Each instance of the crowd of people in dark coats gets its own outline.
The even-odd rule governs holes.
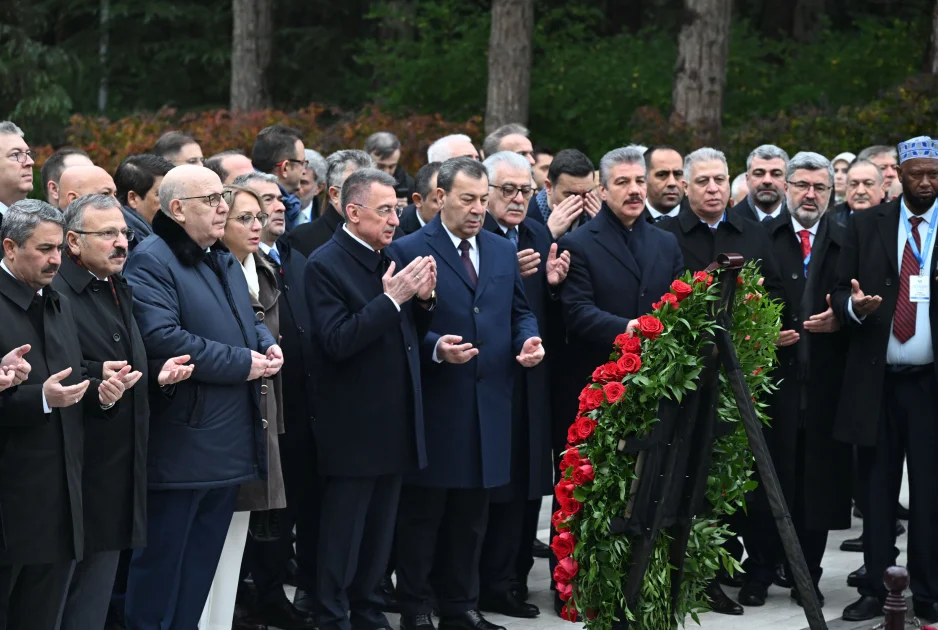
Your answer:
[[[445,136],[428,147],[427,164],[411,177],[400,165],[402,146],[391,132],[374,133],[363,146],[323,156],[306,147],[299,131],[276,124],[259,132],[249,157],[234,149],[206,158],[194,137],[171,130],[146,154],[127,156],[112,176],[79,149],[61,148],[41,165],[43,200],[32,199],[34,155],[16,124],[0,121],[0,628],[51,630],[194,628],[362,630],[390,627],[385,612],[400,612],[400,630],[498,630],[482,612],[532,619],[542,612],[528,600],[528,576],[536,558],[551,555],[537,535],[542,500],[550,494],[580,390],[620,336],[683,273],[703,270],[722,252],[757,262],[767,291],[785,305],[778,344],[779,388],[771,394],[765,434],[816,590],[830,530],[850,528],[852,509],[864,518],[864,535],[843,545],[863,553],[863,565],[848,578],[861,597],[844,611],[845,620],[881,616],[886,593],[879,576],[898,559],[894,541],[908,522],[911,587],[917,617],[938,621],[938,484],[928,465],[938,440],[931,288],[938,286],[933,250],[938,190],[938,141],[926,137],[834,157],[764,145],[752,151],[743,174],[733,181],[723,152],[706,146],[684,155],[671,146],[617,148],[604,155],[597,166],[580,150],[534,147],[523,125],[504,125],[477,147],[464,135]],[[719,574],[706,590],[714,612],[735,615],[765,603],[771,583],[785,585],[800,604],[764,492],[757,488],[729,525],[739,536],[725,543],[745,572]],[[908,509],[897,503],[905,463],[911,491]],[[741,586],[737,604],[720,584]]]

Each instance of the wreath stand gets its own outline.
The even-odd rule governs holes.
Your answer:
[[[733,431],[733,425],[717,420],[720,366],[725,370],[785,552],[796,587],[800,593],[810,630],[827,630],[811,577],[768,449],[749,389],[746,384],[729,331],[732,325],[732,307],[739,273],[745,260],[739,254],[722,254],[705,271],[715,274],[720,294],[720,302],[714,301],[714,318],[718,325],[697,383],[697,390],[691,392],[680,402],[666,398],[659,403],[659,420],[651,434],[641,438],[624,438],[619,441],[618,452],[636,454],[636,477],[625,514],[612,520],[610,531],[613,535],[631,534],[635,540],[632,563],[622,591],[630,611],[635,610],[659,531],[663,529],[670,535],[671,610],[676,611],[684,570],[684,562],[694,516],[705,510],[705,494],[714,440]],[[624,614],[620,614],[621,622],[614,625],[614,630],[629,628]]]

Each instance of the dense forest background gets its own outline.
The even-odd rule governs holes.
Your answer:
[[[721,111],[721,142],[731,149],[770,135],[779,145],[824,134],[819,150],[856,150],[871,140],[890,142],[908,130],[935,134],[936,102],[933,33],[938,23],[937,0],[674,0],[197,0],[6,0],[0,8],[0,119],[11,119],[27,130],[29,143],[56,145],[88,138],[83,125],[169,111],[174,115],[231,109],[236,100],[248,98],[249,108],[293,112],[317,104],[318,123],[376,115],[402,121],[419,114],[466,125],[482,136],[487,105],[493,5],[518,2],[533,9],[527,118],[534,142],[557,149],[573,145],[596,157],[610,148],[634,141],[693,142],[694,132],[673,116],[679,45],[694,5],[732,6]]]

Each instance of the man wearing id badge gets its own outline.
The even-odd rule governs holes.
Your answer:
[[[864,560],[870,580],[858,588],[861,598],[844,610],[844,619],[856,621],[881,616],[886,592],[879,578],[887,567],[899,563],[895,542],[896,505],[903,475],[903,456],[907,460],[910,490],[908,563],[915,616],[930,622],[938,621],[938,528],[933,526],[938,516],[938,477],[933,473],[932,456],[938,444],[938,376],[935,369],[935,343],[938,338],[938,313],[933,313],[931,294],[938,286],[934,249],[938,214],[935,207],[938,194],[938,140],[922,136],[899,144],[899,177],[903,188],[901,197],[851,216],[838,266],[836,286],[831,297],[832,308],[849,336],[847,363],[839,411],[835,421],[834,438],[856,445],[860,480],[868,507],[864,523]]]

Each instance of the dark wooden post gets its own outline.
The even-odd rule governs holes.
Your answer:
[[[884,606],[885,618],[884,630],[903,630],[905,626],[905,621],[908,608],[904,595],[904,591],[911,584],[907,568],[894,566],[886,569],[883,577],[883,581],[888,593]]]

